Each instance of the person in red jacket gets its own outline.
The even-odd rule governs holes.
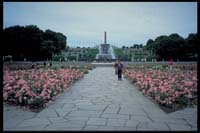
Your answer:
[[[118,70],[118,61],[116,59],[115,64],[115,73],[117,76]]]

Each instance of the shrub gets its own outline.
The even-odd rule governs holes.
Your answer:
[[[32,108],[39,107],[43,107],[43,106],[45,102],[46,101],[42,98],[44,97],[38,96],[34,97],[36,98],[31,98],[28,102],[29,106]]]

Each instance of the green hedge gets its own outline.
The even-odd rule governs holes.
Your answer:
[[[62,55],[54,55],[52,60],[55,61],[60,61],[60,58],[63,62],[65,59],[63,55]]]

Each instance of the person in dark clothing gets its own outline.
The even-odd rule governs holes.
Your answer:
[[[121,80],[122,76],[123,65],[120,61],[119,59],[118,64],[118,68],[117,66],[118,72],[118,80]]]
[[[35,68],[35,64],[32,64],[31,68],[33,68],[31,69]]]

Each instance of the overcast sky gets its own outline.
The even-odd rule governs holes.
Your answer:
[[[28,25],[36,25],[43,30],[50,29],[54,31],[63,33],[68,38],[67,42],[69,46],[85,46],[85,47],[98,45],[104,42],[104,31],[107,31],[107,43],[121,47],[123,45],[130,46],[136,43],[142,44],[146,44],[148,39],[154,39],[160,35],[169,35],[173,33],[177,33],[186,39],[189,33],[197,33],[197,2],[4,2],[3,17],[3,22],[4,28],[15,25],[19,25],[23,26]]]

